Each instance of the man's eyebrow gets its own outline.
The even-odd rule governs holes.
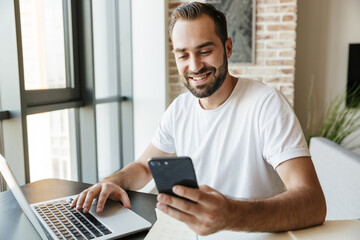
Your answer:
[[[195,47],[195,49],[198,49],[196,50],[206,47],[211,46],[215,46],[215,43],[213,42],[206,42],[202,44]],[[172,51],[173,53],[178,52],[184,52],[188,49],[184,48],[176,48]]]
[[[206,42],[196,47],[196,49],[199,49],[210,46],[215,46],[215,43],[213,42]]]
[[[173,53],[180,52],[185,52],[186,50],[186,48],[176,48],[172,50]]]

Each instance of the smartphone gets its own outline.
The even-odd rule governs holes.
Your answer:
[[[155,182],[157,188],[159,193],[163,193],[171,195],[176,196],[173,192],[172,189],[174,185],[181,185],[186,186],[192,188],[198,188],[196,177],[192,161],[189,157],[163,157],[159,158],[153,158],[149,159],[148,163]]]

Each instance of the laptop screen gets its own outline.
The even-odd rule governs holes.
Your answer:
[[[28,202],[20,188],[18,183],[13,174],[5,158],[0,154],[0,171],[18,203],[29,220],[35,228],[42,239],[48,239],[42,227],[37,218],[31,209]]]

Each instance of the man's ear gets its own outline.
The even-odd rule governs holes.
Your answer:
[[[231,56],[232,54],[232,47],[233,47],[232,43],[232,39],[229,37],[225,42],[225,49],[227,57],[228,60]]]

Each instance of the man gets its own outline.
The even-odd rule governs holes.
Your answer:
[[[161,120],[153,141],[138,160],[81,193],[72,205],[87,212],[93,199],[98,196],[97,211],[101,212],[107,198],[122,201],[125,207],[130,208],[130,202],[125,190],[136,190],[141,188],[152,179],[147,163],[148,159],[152,157],[179,155],[190,156],[193,160],[199,184],[205,184],[196,189],[179,186],[173,188],[174,193],[190,201],[164,194],[159,194],[157,207],[164,212],[184,222],[199,235],[207,235],[221,230],[246,231],[281,231],[306,227],[323,223],[326,213],[325,200],[319,183],[299,124],[291,108],[281,93],[273,88],[251,80],[235,78],[229,74],[227,64],[232,52],[232,41],[227,35],[225,16],[211,5],[197,2],[182,5],[174,11],[171,18],[170,29],[178,71],[185,86],[189,89],[188,93],[182,94],[169,107]]]

